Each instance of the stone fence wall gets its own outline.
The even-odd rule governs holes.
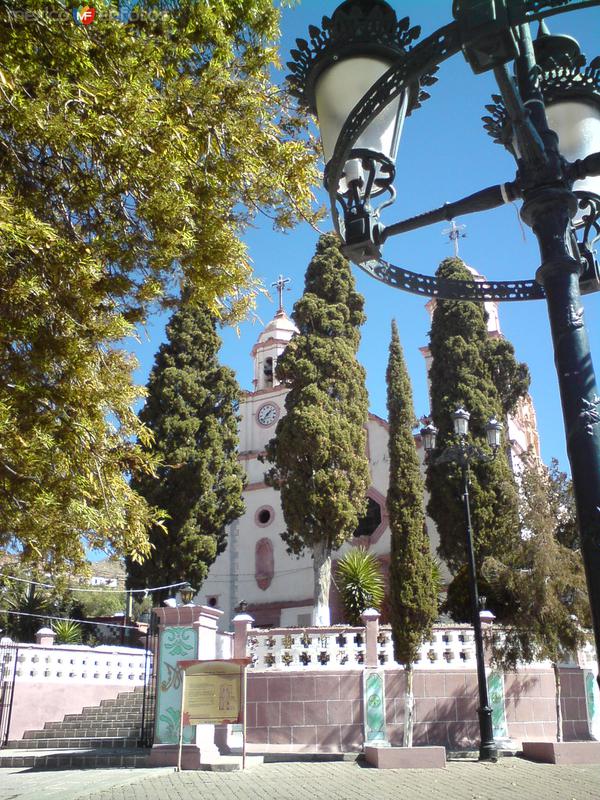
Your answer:
[[[242,613],[235,620],[234,654],[239,657],[247,655],[253,659],[248,671],[247,725],[249,749],[258,752],[331,752],[360,751],[372,735],[365,710],[366,685],[372,675],[379,683],[384,715],[382,738],[393,744],[402,744],[404,721],[405,672],[394,660],[390,628],[378,625],[378,614],[367,612],[364,627],[345,627],[261,630],[252,628],[252,618]],[[435,626],[431,640],[423,644],[414,674],[415,715],[414,744],[443,745],[452,750],[475,748],[479,739],[477,677],[472,627],[464,625]],[[519,747],[523,740],[552,740],[556,738],[555,676],[549,661],[521,665],[517,671],[504,674],[488,666],[488,685],[493,711],[495,739],[509,747]],[[577,660],[561,664],[563,732],[565,740],[588,739],[599,735],[597,672],[594,649],[590,646],[577,655]],[[486,637],[501,636],[501,630],[486,625]]]
[[[62,720],[65,714],[78,714],[86,706],[98,705],[103,699],[114,699],[118,694],[143,685],[151,656],[144,649],[107,646],[91,647],[76,645],[55,645],[53,631],[42,628],[37,637],[39,643],[14,646],[6,639],[2,640],[0,650],[2,657],[2,679],[14,683],[8,731],[10,739],[20,739],[25,730],[41,729],[46,722]]]

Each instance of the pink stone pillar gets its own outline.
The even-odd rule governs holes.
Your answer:
[[[247,656],[247,645],[248,633],[252,626],[254,619],[249,615],[244,613],[240,613],[233,618],[234,632],[234,647],[233,658],[243,658]]]
[[[52,629],[45,627],[43,627],[37,631],[35,635],[36,644],[43,646],[50,647],[54,645],[56,633]]]
[[[168,660],[170,670],[176,669],[177,660],[213,660],[216,656],[217,623],[223,612],[213,607],[189,604],[185,606],[154,608],[159,621],[159,642],[155,670],[159,676],[155,715],[158,733],[160,716],[166,712],[162,705],[168,706],[167,712],[176,707],[178,713],[181,703],[181,688],[174,697],[173,681],[168,676],[173,674],[165,669]],[[195,730],[194,741],[182,747],[182,768],[187,769],[199,769],[201,765],[218,759],[219,753],[214,741],[215,725],[196,725]],[[178,744],[172,741],[160,741],[157,734],[150,757],[150,766],[176,766],[178,755]],[[194,630],[196,643],[192,651],[178,656],[168,652],[163,646],[176,628],[185,628]],[[170,693],[162,704],[163,696],[167,697],[166,692]]]
[[[378,667],[378,654],[377,654],[379,627],[379,620],[380,614],[375,608],[367,608],[362,612],[361,617],[365,625],[365,667]]]

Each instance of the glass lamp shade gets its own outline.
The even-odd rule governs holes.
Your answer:
[[[466,437],[468,433],[468,430],[470,415],[465,409],[461,407],[456,410],[453,415],[453,425],[455,434],[461,437]]]
[[[343,126],[354,107],[375,82],[390,68],[392,62],[377,56],[356,56],[346,58],[326,68],[318,77],[315,84],[315,101],[325,161],[327,165],[333,156],[336,143]],[[354,144],[354,150],[362,149],[372,152],[374,156],[381,155],[394,163],[408,103],[408,92],[404,92],[386,106],[382,111],[369,125]],[[344,195],[347,186],[341,185],[339,191]]]
[[[486,426],[486,436],[488,445],[494,450],[498,449],[501,443],[501,434],[504,426],[499,421],[492,417]]]
[[[181,600],[184,605],[188,605],[192,603],[193,598],[195,594],[195,589],[188,583],[187,583],[180,587],[180,594]]]
[[[550,128],[555,131],[559,138],[559,148],[562,155],[570,162],[584,158],[593,153],[600,152],[600,104],[596,101],[589,101],[581,97],[570,100],[565,100],[549,103],[546,108],[547,117]],[[592,176],[575,182],[573,190],[593,193],[600,197],[600,176]]]
[[[436,445],[436,439],[438,431],[432,424],[429,424],[420,430],[420,432],[423,445],[425,452],[430,452],[435,449]]]

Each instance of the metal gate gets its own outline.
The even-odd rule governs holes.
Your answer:
[[[158,673],[158,616],[152,610],[145,642],[146,653],[145,662],[141,728],[140,732],[139,745],[143,747],[151,747],[154,740],[155,717]]]
[[[0,747],[4,747],[8,741],[10,728],[10,722],[12,710],[18,654],[18,644],[11,641],[4,640],[0,640]]]

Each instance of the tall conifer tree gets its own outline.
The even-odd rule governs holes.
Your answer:
[[[413,667],[424,639],[429,635],[437,613],[437,582],[426,529],[423,494],[424,488],[412,431],[415,426],[415,418],[410,380],[406,367],[395,319],[392,323],[392,333],[387,371],[387,402],[389,426],[389,467],[390,475],[387,503],[391,536],[390,585],[390,618],[395,660],[404,666],[407,680],[406,695],[404,745],[412,746],[413,696],[412,687]]]
[[[193,306],[184,301],[167,326],[167,342],[160,347],[149,379],[147,403],[139,416],[154,435],[154,451],[161,463],[156,475],[136,483],[135,487],[149,503],[167,511],[166,531],[157,526],[151,530],[152,556],[142,564],[129,563],[129,582],[132,587],[159,586],[186,579],[198,589],[214,560],[226,547],[225,526],[243,513],[243,477],[237,458],[239,389],[233,371],[218,362],[219,341],[214,318],[205,306]]]
[[[430,335],[431,368],[430,373],[432,418],[439,431],[438,444],[442,448],[455,441],[452,414],[461,405],[470,412],[469,432],[473,442],[486,448],[485,425],[492,416],[502,421],[528,387],[528,368],[515,361],[513,347],[505,339],[493,340],[488,336],[485,310],[482,303],[466,301],[442,300],[436,302]],[[516,486],[505,451],[502,447],[493,463],[473,462],[470,472],[471,480],[470,492],[476,562],[480,563],[486,556],[501,553],[515,545],[519,538],[519,524]],[[430,493],[428,512],[436,524],[440,538],[439,554],[455,572],[465,563],[465,525],[460,467],[449,464],[429,465],[427,473],[427,487]],[[437,277],[453,280],[472,280],[472,276],[460,259],[450,258],[442,262],[437,272]]]
[[[329,595],[331,571],[331,553],[351,537],[366,509],[366,493],[369,481],[365,428],[368,414],[368,399],[365,383],[365,372],[356,359],[360,336],[360,326],[364,322],[363,297],[356,291],[349,263],[340,252],[338,239],[333,233],[320,236],[315,254],[307,269],[304,295],[295,305],[293,317],[299,331],[287,347],[276,368],[278,379],[290,387],[285,403],[287,413],[278,423],[275,436],[267,446],[267,458],[274,465],[266,474],[267,482],[281,491],[281,501],[287,529],[282,535],[291,553],[300,554],[307,548],[312,551],[314,563],[315,624],[329,624]]]

